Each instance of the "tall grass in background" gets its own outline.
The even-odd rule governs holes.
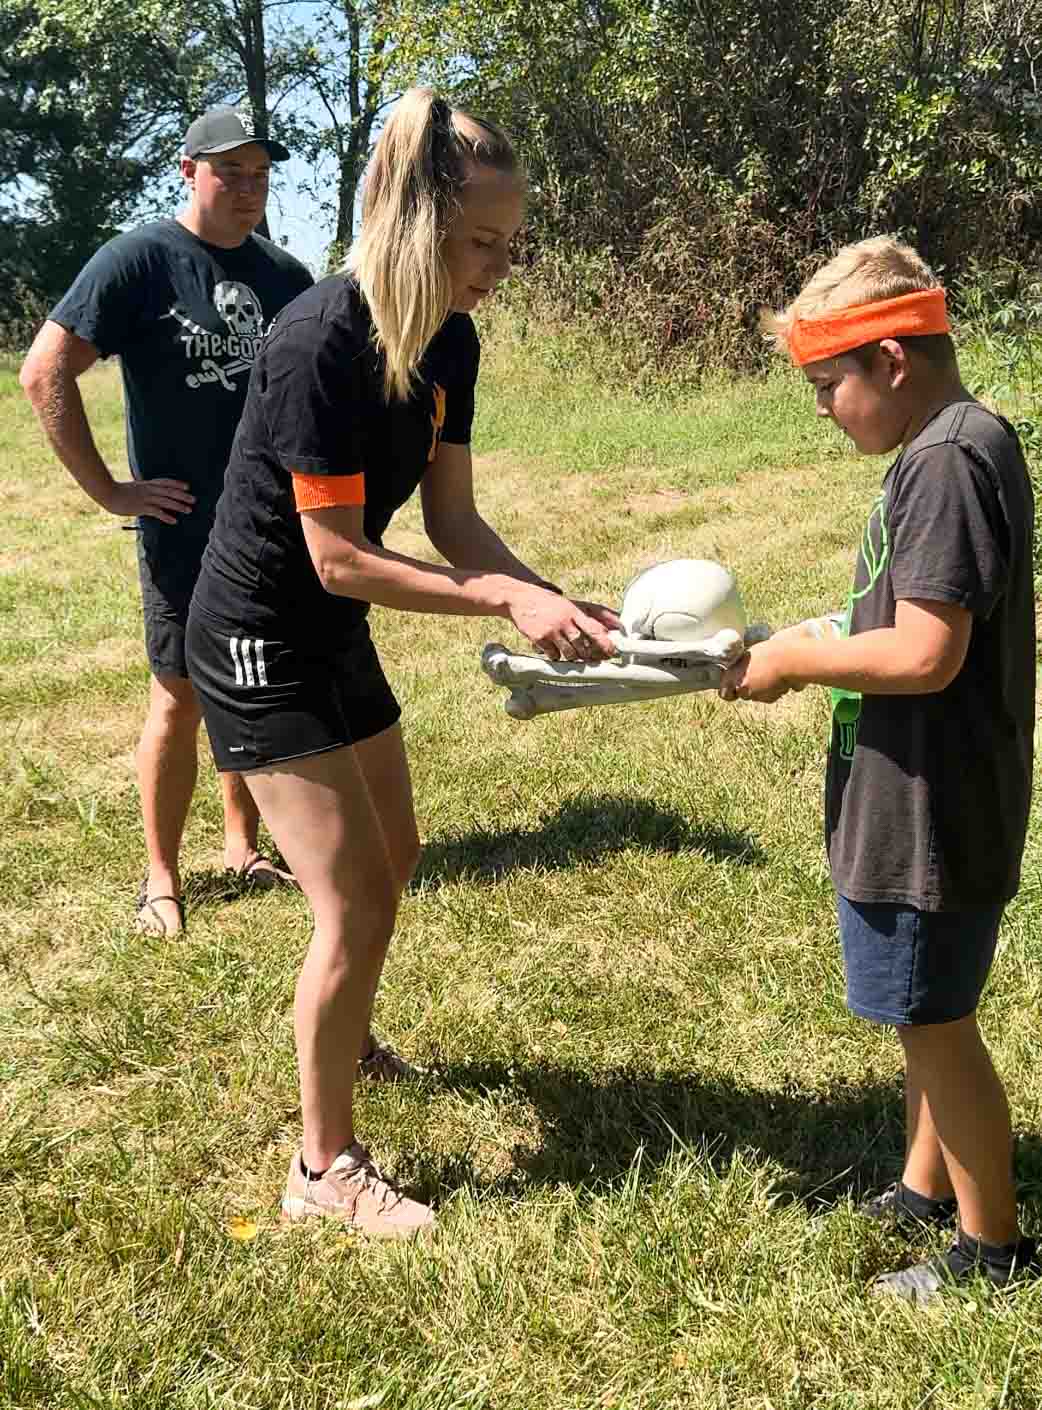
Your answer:
[[[574,257],[567,261],[545,260],[505,287],[483,317],[483,337],[521,381],[531,381],[537,370],[561,381],[562,387],[611,389],[622,400],[650,408],[678,404],[703,390],[735,384],[734,365],[760,368],[748,383],[768,385],[785,373],[784,364],[757,332],[757,308],[735,292],[729,317],[716,319],[704,339],[692,338],[664,348],[642,321],[616,316],[627,300],[640,300],[639,288],[618,292],[618,308],[607,303],[598,291],[607,273],[596,258]],[[961,365],[968,389],[1015,424],[1031,471],[1037,499],[1042,500],[1042,269],[1010,259],[988,265],[974,264],[948,291]],[[1036,576],[1042,585],[1042,537],[1036,543]],[[821,263],[823,255],[803,261],[808,274]]]

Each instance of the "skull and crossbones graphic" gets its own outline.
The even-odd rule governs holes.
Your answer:
[[[261,302],[254,290],[247,284],[237,281],[224,280],[215,284],[211,301],[232,336],[240,340],[256,340],[263,336],[264,322]],[[236,374],[246,370],[252,365],[252,354],[246,357],[239,356],[222,367],[211,357],[204,358],[197,373],[190,373],[186,379],[188,385],[193,388],[217,380],[228,390],[235,390],[235,383],[230,379]],[[214,337],[208,330],[202,327],[175,303],[166,316],[172,318],[191,334],[197,337]]]
[[[231,330],[240,337],[260,337],[263,331],[263,319],[260,301],[252,289],[246,284],[234,281],[221,281],[214,288],[213,303],[221,317]]]

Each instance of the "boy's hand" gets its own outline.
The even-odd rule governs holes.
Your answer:
[[[724,672],[719,689],[720,698],[728,701],[749,700],[772,704],[793,688],[784,675],[785,644],[773,638],[765,642],[754,646],[733,666]]]
[[[843,636],[842,627],[843,613],[835,612],[821,617],[807,619],[775,631],[771,635],[771,641],[790,639],[838,640]]]

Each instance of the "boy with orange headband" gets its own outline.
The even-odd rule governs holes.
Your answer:
[[[789,308],[766,322],[815,389],[818,414],[835,422],[864,454],[898,453],[867,518],[845,616],[804,623],[752,648],[721,682],[723,698],[773,702],[789,690],[815,683],[832,687],[833,721],[826,790],[826,830],[851,1011],[897,1028],[906,1060],[906,1157],[902,1178],[861,1210],[907,1234],[959,1220],[956,1241],[945,1255],[878,1277],[872,1290],[925,1304],[947,1283],[982,1273],[998,1286],[1037,1268],[1035,1242],[1018,1234],[1008,1103],[978,1030],[976,1012],[1005,904],[1017,890],[1031,792],[1035,645],[1032,572],[1033,498],[1014,428],[976,402],[962,384],[947,321],[944,290],[914,250],[885,237],[849,245],[814,276]]]

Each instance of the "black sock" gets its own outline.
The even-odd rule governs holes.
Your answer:
[[[946,1199],[937,1199],[921,1194],[902,1182],[900,1184],[900,1203],[918,1219],[928,1221],[939,1213],[954,1212],[956,1208],[956,1201],[953,1196]]]
[[[969,1275],[976,1267],[991,1281],[1001,1286],[1006,1284],[1015,1273],[1023,1273],[1036,1267],[1036,1245],[1034,1239],[1022,1236],[1007,1245],[991,1245],[960,1230],[956,1242],[949,1251],[946,1261],[951,1272],[957,1277]]]
[[[318,1180],[322,1178],[326,1172],[326,1169],[320,1170],[316,1170],[309,1168],[303,1160],[302,1154],[299,1159],[300,1167],[302,1173],[307,1180]]]

